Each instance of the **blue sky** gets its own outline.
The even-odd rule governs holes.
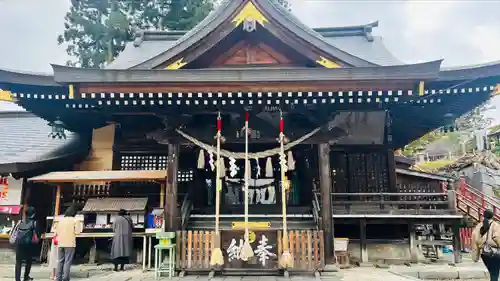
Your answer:
[[[444,59],[444,65],[449,66],[474,64],[500,60],[500,1],[476,0],[472,1],[432,0],[417,0],[413,1],[393,0],[384,1],[372,0],[367,1],[359,0],[340,1],[330,0],[290,0],[294,14],[311,27],[355,25],[367,23],[378,20],[380,24],[374,31],[375,35],[383,36],[385,43],[398,59],[408,63]],[[3,39],[0,45],[0,68],[40,72],[51,72],[50,63],[63,64],[68,59],[63,46],[58,46],[56,38],[63,30],[64,15],[69,10],[70,0],[0,0],[0,33]],[[16,109],[11,105],[0,104],[0,109]],[[500,109],[500,100],[495,99],[494,104]],[[496,118],[496,112],[488,113]]]

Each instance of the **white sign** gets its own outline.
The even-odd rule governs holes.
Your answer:
[[[334,249],[336,252],[339,251],[347,251],[348,249],[348,243],[349,239],[347,238],[334,238]]]
[[[272,257],[276,257],[276,254],[272,252],[273,246],[268,244],[268,239],[265,235],[261,235],[261,239],[258,241],[258,245],[254,251],[255,256],[258,257],[260,263],[265,266],[267,261]],[[228,261],[230,262],[234,260],[241,260],[240,254],[243,247],[244,240],[239,238],[239,244],[234,237],[231,242],[226,251],[228,255]]]
[[[233,238],[229,246],[226,251],[228,255],[228,259],[229,261],[236,260],[240,260],[240,255],[243,245],[243,239],[240,239],[239,241],[239,245],[237,245],[236,239]]]
[[[269,260],[270,256],[274,257],[276,256],[275,254],[271,252],[272,248],[272,246],[267,244],[268,240],[265,235],[262,235],[256,250],[254,251],[255,255],[259,257],[259,260],[264,267],[266,265],[266,261]]]

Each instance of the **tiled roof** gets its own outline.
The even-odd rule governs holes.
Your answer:
[[[82,211],[85,212],[117,212],[122,209],[132,212],[137,211],[145,211],[147,204],[148,198],[92,198],[88,199]]]
[[[405,64],[399,60],[388,50],[383,42],[383,38],[379,36],[374,36],[372,41],[367,40],[364,35],[359,35],[355,36],[335,36],[324,38],[328,43],[355,56],[359,57],[372,63],[383,66],[396,65]]]
[[[28,165],[73,155],[87,148],[81,146],[80,140],[78,135],[70,132],[66,132],[67,139],[54,139],[47,136],[51,132],[51,128],[45,120],[35,116],[28,112],[0,112],[0,173],[14,173],[19,171],[21,165]]]

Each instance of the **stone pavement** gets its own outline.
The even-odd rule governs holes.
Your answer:
[[[385,269],[367,268],[353,268],[338,272],[326,274],[317,279],[311,275],[294,275],[289,278],[274,276],[217,276],[211,279],[213,281],[369,281],[412,281],[415,279],[410,279],[396,275]],[[80,267],[76,266],[72,271],[74,276],[72,280],[91,281],[154,281],[154,277],[152,272],[143,273],[140,269],[130,269],[123,272],[114,272],[107,269],[87,275],[77,273],[85,271]],[[41,270],[39,267],[34,269],[32,276],[36,281],[50,281],[48,270]],[[209,280],[208,276],[187,275],[182,278],[177,277],[170,279],[174,281],[202,281]],[[0,281],[13,281],[13,268],[8,268],[2,267],[0,274]],[[163,277],[159,280],[169,280],[168,277]],[[6,271],[10,271],[10,274]]]
[[[389,268],[359,267],[342,270],[338,272],[325,273],[318,279],[310,275],[293,275],[289,278],[273,276],[222,276],[211,279],[213,281],[416,281],[418,277],[430,280],[452,280],[460,278],[460,280],[472,280],[479,281],[485,280],[484,267],[481,263],[475,264],[465,263],[455,267],[444,265],[412,265],[411,267],[401,266],[393,266]],[[72,267],[72,280],[83,281],[154,281],[154,277],[152,272],[148,272],[144,273],[140,270],[130,266],[125,272],[113,272],[110,265],[97,266],[93,266],[82,265]],[[50,274],[47,267],[40,266],[34,266],[32,277],[37,281],[49,281]],[[10,266],[1,265],[0,268],[0,281],[12,281],[14,268]],[[182,278],[177,277],[170,279],[174,281],[209,281],[208,276],[187,275]],[[168,281],[168,277],[163,277],[160,280]]]
[[[465,280],[478,279],[478,280],[487,278],[488,274],[486,269],[482,262],[474,263],[471,261],[465,261],[454,266],[452,266],[445,264],[440,264],[412,265],[411,267],[401,266],[392,266],[389,270],[389,272],[402,276],[428,280],[452,280],[456,279]]]

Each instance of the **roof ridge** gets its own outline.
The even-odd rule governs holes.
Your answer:
[[[317,32],[321,35],[326,38],[332,37],[355,36],[364,36],[371,43],[374,39],[372,33],[373,27],[378,27],[379,23],[378,21],[362,25],[348,26],[327,27],[313,28],[311,29]]]
[[[189,31],[183,30],[137,30],[134,37],[133,43],[135,47],[139,47],[142,42],[147,41],[176,41],[186,34]]]
[[[372,31],[374,27],[378,27],[379,22],[377,21],[366,24],[360,25],[334,26],[330,27],[324,27],[310,28],[324,37],[332,37],[355,36],[365,36],[368,41],[373,41]],[[137,30],[134,37],[134,46],[138,47],[142,42],[147,41],[176,41],[190,31],[188,30]]]

